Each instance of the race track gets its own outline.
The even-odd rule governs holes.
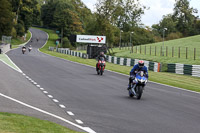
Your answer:
[[[83,121],[83,125],[89,127],[98,133],[174,133],[196,133],[200,132],[200,94],[189,92],[170,87],[165,86],[149,82],[146,87],[141,100],[137,100],[133,98],[129,98],[127,90],[126,90],[128,82],[128,77],[123,75],[107,71],[106,70],[103,76],[98,76],[95,71],[95,68],[86,66],[50,56],[42,53],[38,51],[38,48],[42,47],[46,41],[47,37],[46,33],[36,29],[31,29],[33,36],[33,42],[29,42],[27,45],[32,45],[33,49],[30,53],[26,52],[23,56],[20,49],[13,50],[8,53],[8,55],[17,66],[27,75],[48,91],[48,93],[58,100],[61,104],[65,106],[64,110],[66,111],[71,110],[75,115],[70,117],[73,119],[79,119]],[[39,42],[35,41],[38,36]]]

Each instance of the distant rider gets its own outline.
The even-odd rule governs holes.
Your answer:
[[[31,44],[28,48],[29,52],[32,50]]]
[[[98,61],[101,59],[102,56],[106,62],[106,56],[105,58],[104,52],[100,52],[100,55],[97,56],[97,61]],[[97,62],[96,67],[97,72],[98,70],[98,62]]]
[[[130,74],[128,88],[127,87],[128,90],[131,89],[131,84],[135,78],[136,74],[138,73],[136,72],[143,71],[146,77],[148,78],[148,70],[146,66],[144,66],[144,61],[142,60],[140,60],[139,59],[138,64],[134,65],[130,72]]]
[[[23,45],[22,50],[25,49],[26,51],[26,46],[24,46]]]

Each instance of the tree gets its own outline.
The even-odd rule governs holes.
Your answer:
[[[38,4],[36,0],[22,0],[23,3],[21,7],[20,8],[19,19],[23,21],[24,23],[24,25],[25,31],[26,33],[29,28],[30,27],[31,27],[33,22],[34,10],[37,10],[37,6],[36,5]]]
[[[0,0],[0,39],[2,35],[5,35],[10,36],[11,34],[11,33],[13,26],[13,21],[12,8],[10,2],[7,0]]]
[[[126,34],[125,32],[129,33],[129,32],[133,31],[135,27],[138,27],[138,25],[140,22],[141,16],[144,12],[145,7],[140,5],[139,1],[137,0],[98,0],[96,7],[97,11],[96,14],[97,20],[96,18],[97,23],[96,26],[99,33],[105,35],[107,34],[112,37],[106,40],[110,42],[108,43],[112,43],[116,42],[116,37],[113,37],[117,35],[119,38],[120,30],[124,30],[124,34]],[[118,29],[117,31],[116,29],[112,27],[117,27]],[[127,42],[129,42],[129,38],[128,40],[124,40]],[[118,32],[116,35],[116,31]]]
[[[172,17],[175,22],[177,23],[176,26],[177,30],[185,35],[185,36],[190,35],[191,32],[193,32],[193,26],[192,26],[195,20],[195,15],[194,17],[193,13],[197,13],[197,10],[190,7],[189,2],[188,0],[176,0],[175,6],[174,8],[174,12]]]

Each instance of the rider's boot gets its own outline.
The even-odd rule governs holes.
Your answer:
[[[131,84],[128,84],[128,86],[127,90],[130,90],[131,88]]]

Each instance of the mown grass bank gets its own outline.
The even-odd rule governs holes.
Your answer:
[[[150,75],[149,80],[152,81],[165,84],[167,85],[171,85],[173,86],[182,88],[195,91],[200,92],[200,88],[199,84],[200,82],[200,78],[198,78],[190,76],[181,75],[169,73],[163,72],[158,72],[160,73],[150,71],[149,74]],[[65,59],[76,62],[89,65],[95,67],[96,63],[96,60],[92,59],[84,59],[77,57],[72,56],[59,53],[50,51],[48,49],[49,46],[54,46],[55,48],[55,40],[53,41],[49,41],[48,42],[45,47],[41,48],[40,50],[45,53],[50,55]],[[111,63],[107,63],[106,69],[121,73],[129,75],[129,73],[132,67],[116,65]],[[52,39],[51,36],[55,36],[53,31],[47,32],[50,30],[46,30],[47,33],[49,34],[50,40]],[[94,73],[96,73],[95,71],[94,69]],[[42,28],[41,30],[43,30]],[[128,78],[127,79],[128,81]]]
[[[79,132],[73,131],[62,126],[48,121],[42,120],[35,118],[22,115],[7,113],[0,113],[0,132],[3,133],[81,133]]]
[[[114,56],[129,58],[140,59],[142,59],[156,62],[167,63],[180,63],[185,64],[200,65],[200,35],[196,35],[198,36],[195,36],[184,38],[167,41],[163,42],[156,43],[138,46],[134,46],[133,49],[133,53],[129,52],[132,51],[131,48],[121,48],[121,50],[118,49],[120,48],[113,48],[113,52]],[[195,61],[194,58],[194,54],[195,56]],[[187,56],[186,54],[187,51]],[[162,49],[162,53],[161,51]]]

